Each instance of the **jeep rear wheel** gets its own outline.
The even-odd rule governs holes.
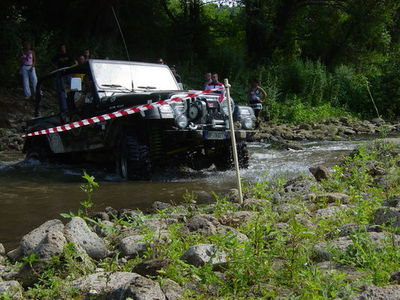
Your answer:
[[[117,147],[115,155],[115,162],[117,174],[121,176],[122,178],[132,180],[149,180],[151,175],[151,163],[149,149],[148,145],[139,140],[135,134],[131,133],[129,134],[123,134],[117,143]]]
[[[25,145],[26,160],[37,160],[41,162],[45,162],[49,161],[52,155],[51,156],[52,153],[48,144],[47,141],[42,138],[35,138],[37,139],[31,141]]]

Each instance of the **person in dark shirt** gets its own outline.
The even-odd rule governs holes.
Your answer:
[[[56,87],[59,104],[61,113],[67,112],[69,108],[68,107],[67,101],[66,88],[70,87],[71,75],[64,75],[58,74],[56,78]],[[59,52],[52,59],[52,63],[57,69],[62,68],[73,66],[76,62],[72,57],[72,56],[67,53],[66,47],[65,43],[60,46]]]
[[[75,64],[76,63],[73,59],[71,55],[67,53],[66,46],[65,44],[61,44],[60,47],[59,52],[52,58],[52,62],[55,67],[58,68],[62,68],[71,66]]]
[[[174,65],[173,64],[170,68],[170,69],[173,74],[175,78],[178,83],[182,83],[181,78],[182,77],[178,74],[177,73],[176,66]]]

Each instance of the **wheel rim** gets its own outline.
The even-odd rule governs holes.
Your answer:
[[[121,177],[126,178],[124,179],[128,178],[128,166],[127,159],[123,154],[120,159],[120,171]]]

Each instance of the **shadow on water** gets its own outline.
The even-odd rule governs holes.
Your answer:
[[[205,202],[212,199],[211,192],[223,192],[233,187],[235,175],[233,171],[223,172],[217,172],[211,168],[203,171],[193,171],[189,169],[169,169],[156,173],[150,182],[136,182],[124,181],[117,176],[98,169],[91,165],[77,166],[63,165],[42,165],[36,161],[24,161],[22,155],[18,153],[9,153],[1,152],[0,157],[0,242],[4,244],[8,250],[16,246],[21,236],[47,220],[54,218],[62,218],[58,215],[63,212],[78,211],[80,201],[86,197],[79,187],[83,181],[81,177],[83,170],[96,177],[96,181],[100,183],[100,187],[94,194],[95,210],[101,210],[108,206],[116,208],[145,208],[150,206],[153,201],[180,202],[185,191],[192,191],[198,194],[198,202]],[[364,141],[351,142],[314,142],[302,143],[305,149],[300,151],[274,150],[266,143],[253,143],[249,145],[250,155],[250,167],[242,171],[241,176],[248,182],[255,182],[280,176],[292,177],[302,173],[308,173],[308,167],[320,164],[331,166],[335,164],[341,156],[347,154]]]

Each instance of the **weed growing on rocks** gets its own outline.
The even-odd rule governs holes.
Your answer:
[[[35,257],[26,252],[24,261],[39,273],[33,283],[25,284],[24,296],[30,298],[83,298],[89,292],[101,297],[132,296],[140,290],[146,296],[176,293],[183,299],[275,299],[325,299],[350,298],[359,294],[363,286],[375,285],[375,289],[391,284],[400,268],[400,206],[400,181],[399,146],[382,141],[366,145],[358,149],[335,168],[331,175],[319,181],[304,175],[294,179],[263,180],[254,184],[247,183],[243,188],[246,196],[243,206],[230,202],[229,198],[214,194],[215,202],[209,205],[197,205],[194,193],[187,192],[183,201],[178,205],[158,203],[153,214],[127,209],[118,211],[110,208],[81,222],[73,216],[72,221],[87,235],[87,243],[100,243],[98,247],[106,247],[105,254],[96,252],[78,239],[65,234],[68,240],[61,254],[56,254],[46,261],[30,261]],[[23,269],[22,263],[6,263],[15,273],[0,270],[0,277],[16,280]],[[87,181],[88,202],[82,204],[86,211],[81,211],[81,216],[89,212],[94,180],[91,176]],[[39,244],[52,244],[44,238]],[[173,290],[167,290],[166,283],[173,286]],[[392,284],[391,291],[400,287]],[[36,253],[34,245],[29,248]],[[65,228],[76,228],[67,224]],[[86,223],[93,225],[86,228]]]

